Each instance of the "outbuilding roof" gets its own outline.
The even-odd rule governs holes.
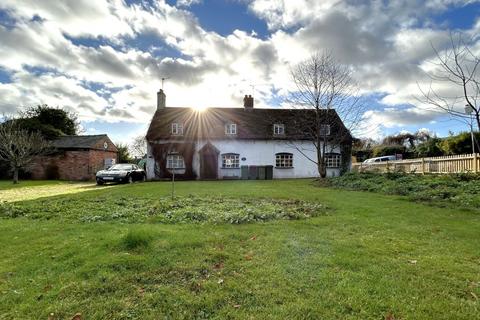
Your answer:
[[[53,146],[58,149],[99,149],[99,143],[103,144],[105,142],[114,146],[109,137],[105,134],[98,135],[75,135],[61,136],[51,142]]]

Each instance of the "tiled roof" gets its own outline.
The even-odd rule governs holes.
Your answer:
[[[269,140],[308,139],[313,135],[307,134],[315,122],[315,109],[289,109],[273,108],[269,109],[257,108],[209,108],[201,112],[190,108],[181,108],[167,107],[157,111],[153,117],[146,136],[149,141],[162,140],[188,140],[201,138],[210,139],[224,139],[229,137],[233,139],[256,139]],[[322,110],[321,116],[326,123],[331,125],[331,135],[341,135],[347,141],[351,140],[351,136],[334,110]],[[175,136],[171,134],[171,125],[175,122],[183,123],[184,131],[183,136]],[[237,124],[237,134],[230,136],[225,134],[225,126],[228,122]],[[273,124],[285,124],[285,136],[273,135]]]
[[[90,149],[94,148],[99,141],[103,139],[108,139],[109,140],[106,134],[100,135],[85,135],[65,136],[61,136],[52,142],[53,146],[58,149],[76,149],[74,148]]]

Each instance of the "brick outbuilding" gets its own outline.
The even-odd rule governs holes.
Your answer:
[[[74,180],[94,180],[97,171],[108,167],[117,162],[118,158],[118,151],[116,147],[106,134],[101,135],[62,136],[52,142],[53,146],[55,147],[55,151],[51,154],[39,157],[31,167],[32,179],[51,179]]]

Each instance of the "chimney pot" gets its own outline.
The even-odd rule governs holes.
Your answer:
[[[164,89],[160,89],[157,93],[157,111],[161,110],[159,109],[164,109],[166,106],[166,96],[163,90]]]
[[[248,108],[252,109],[254,106],[254,98],[250,95],[245,95],[244,100],[244,108]]]

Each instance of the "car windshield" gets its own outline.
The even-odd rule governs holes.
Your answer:
[[[132,165],[130,164],[116,164],[118,165],[114,165],[107,170],[110,171],[119,171],[130,170],[132,169]]]

